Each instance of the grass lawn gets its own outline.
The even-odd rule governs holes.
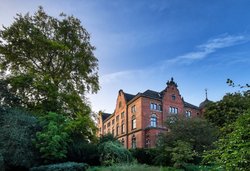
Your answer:
[[[128,164],[126,165],[118,165],[106,167],[102,166],[98,167],[91,167],[86,171],[185,171],[181,169],[177,169],[172,167],[162,167],[152,166],[137,164]],[[215,167],[202,166],[190,165],[185,168],[185,170],[186,171],[218,171],[218,169],[213,168]]]
[[[87,170],[88,171],[183,171],[181,170],[169,167],[160,167],[144,165],[134,164],[130,164],[132,165],[120,165],[105,167],[101,166],[103,167],[92,167]]]

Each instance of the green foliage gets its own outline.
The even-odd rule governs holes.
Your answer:
[[[36,146],[39,150],[42,155],[40,156],[45,160],[46,164],[48,162],[52,162],[59,161],[66,158],[67,151],[67,147],[70,140],[70,139],[69,135],[65,129],[68,123],[68,120],[62,115],[56,113],[50,112],[48,114],[40,118],[40,123],[43,127],[42,130],[36,133],[36,137],[35,144]]]
[[[115,142],[115,141],[119,142],[118,141],[114,136],[113,134],[109,133],[108,134],[102,135],[99,140],[99,142],[100,144],[106,142],[111,141]]]
[[[175,156],[182,155],[181,150],[189,150],[189,144],[191,149],[192,155],[194,160],[191,162],[199,163],[201,159],[204,150],[211,149],[212,147],[212,143],[217,140],[217,129],[205,120],[204,119],[196,118],[189,119],[185,118],[180,118],[173,122],[167,122],[167,126],[171,131],[166,133],[160,134],[158,138],[157,148],[160,154],[155,158],[155,164],[166,165],[172,165],[176,162],[171,159],[173,159],[173,155],[175,152]],[[169,162],[172,161],[172,163]]]
[[[0,52],[0,75],[8,85],[7,89],[9,93],[20,99],[21,105],[29,109],[40,113],[44,113],[50,111],[60,113],[66,113],[73,116],[78,112],[89,116],[88,108],[86,112],[85,95],[86,91],[94,93],[98,91],[99,87],[97,71],[98,69],[98,61],[93,52],[94,48],[90,43],[90,35],[81,25],[80,20],[72,16],[61,14],[58,19],[48,15],[44,11],[41,6],[34,15],[26,14],[27,15],[17,14],[14,22],[8,27],[3,27],[3,30],[0,30]],[[8,100],[7,94],[2,94],[5,97],[0,100]]]
[[[88,165],[84,163],[67,162],[65,163],[55,164],[39,166],[40,167],[34,167],[29,170],[31,171],[86,171],[88,169]]]
[[[118,142],[114,141],[106,141],[108,142],[101,143],[98,148],[98,150],[100,154],[100,160],[101,164],[106,166],[113,165],[119,163],[128,163],[132,161],[132,157],[131,153]]]
[[[68,148],[67,160],[70,161],[77,162],[86,163],[90,165],[95,166],[100,165],[100,161],[99,160],[100,156],[98,150],[98,146],[95,144],[82,141],[82,140],[77,139],[70,142]]]
[[[205,112],[204,115],[209,121],[213,123],[219,127],[223,127],[227,125],[232,123],[249,108],[250,108],[250,97],[249,93],[236,93],[232,94],[228,94],[224,96],[222,100],[218,101],[219,102],[212,103],[207,107]]]
[[[233,131],[230,133],[225,135],[218,140],[215,144],[217,148],[207,152],[205,156],[204,162],[213,163],[211,164],[216,164],[223,167],[226,170],[249,170],[250,166],[250,125],[250,110],[248,110],[248,111],[241,115],[240,114],[239,118],[230,126],[233,127]]]
[[[132,155],[137,161],[138,163],[143,164],[151,165],[155,165],[154,159],[160,154],[158,153],[157,149],[153,148],[145,149],[141,148],[137,148],[135,149],[130,149],[130,151]]]
[[[31,139],[35,138],[35,134],[37,130],[39,130],[37,119],[29,113],[21,109],[8,109],[4,110],[0,110],[0,152],[4,158],[5,164],[6,169],[10,169],[17,170],[26,169],[37,164],[39,159],[38,154],[36,150],[31,141]]]
[[[179,168],[183,168],[185,164],[189,161],[193,159],[194,155],[195,155],[192,150],[192,146],[189,143],[178,140],[179,141],[175,142],[175,146],[172,150],[171,155],[171,159],[174,164],[174,167]]]
[[[0,105],[3,107],[9,107],[13,106],[17,107],[18,105],[20,108],[20,99],[17,97],[12,93],[8,90],[8,82],[5,80],[0,80]]]
[[[74,118],[70,118],[68,121],[66,128],[65,128],[66,130],[69,134],[72,139],[78,139],[79,141],[83,141],[87,140],[93,142],[97,142],[97,140],[96,133],[97,129],[94,122],[93,121],[89,116],[90,115],[85,115],[79,112],[77,112]],[[91,111],[92,110],[88,107],[86,107],[87,112],[90,113]]]
[[[4,160],[4,159],[1,153],[0,154],[0,171],[5,171]]]

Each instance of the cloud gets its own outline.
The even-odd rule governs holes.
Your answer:
[[[189,52],[183,55],[175,57],[175,58],[164,61],[164,65],[167,65],[177,63],[177,62],[183,64],[190,64],[197,60],[200,60],[205,58],[209,55],[217,51],[217,50],[242,44],[249,42],[250,38],[249,36],[245,35],[239,35],[235,36],[231,35],[221,35],[221,36],[209,40],[205,43],[197,46],[197,50],[193,51],[194,52]]]
[[[122,77],[122,79],[130,77],[132,75],[133,71],[129,71],[129,70],[127,71],[120,71],[104,75],[100,77],[100,82],[104,84],[105,83],[109,83],[114,81],[115,80],[121,79]]]

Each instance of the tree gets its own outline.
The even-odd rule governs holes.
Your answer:
[[[229,93],[224,96],[222,100],[219,101],[208,105],[204,114],[205,118],[206,118],[211,122],[216,125],[220,127],[224,127],[228,124],[235,122],[237,118],[245,112],[250,106],[250,94],[246,92],[242,92],[244,93],[233,93],[231,94]]]
[[[177,118],[174,122],[170,121],[167,122],[166,125],[170,130],[170,132],[159,134],[158,140],[157,147],[160,153],[158,157],[155,158],[156,163],[161,164],[172,164],[168,161],[172,159],[173,166],[175,162],[178,166],[179,159],[182,155],[182,153],[186,152],[189,154],[191,147],[192,154],[188,155],[187,154],[187,159],[191,159],[191,158],[190,155],[196,160],[192,162],[200,163],[202,155],[204,150],[212,149],[212,143],[217,140],[217,129],[213,125],[209,123],[205,120],[200,118],[191,118],[193,119],[185,118]],[[173,162],[173,153],[176,158],[175,158]]]
[[[225,135],[218,140],[215,144],[217,148],[207,152],[205,155],[204,162],[206,163],[215,164],[224,168],[222,169],[229,170],[249,170],[250,164],[250,127],[249,128],[250,122],[250,110],[249,110],[244,113],[245,114],[240,115],[238,119],[233,123],[229,126],[233,127],[233,131],[230,133]]]
[[[192,160],[195,155],[195,153],[193,153],[192,148],[192,147],[189,143],[181,141],[182,140],[179,140],[175,142],[175,146],[172,150],[171,155],[171,159],[174,164],[174,167],[179,168],[185,167],[184,166],[188,161]]]
[[[31,140],[35,138],[35,133],[40,129],[37,119],[28,112],[22,109],[12,109],[8,108],[0,111],[0,158],[2,154],[4,160],[5,170],[24,170],[34,166],[38,164],[40,159],[38,153],[33,144]],[[1,163],[0,166],[1,169]]]
[[[97,71],[98,69],[98,61],[93,52],[94,48],[90,43],[90,35],[81,25],[80,20],[72,16],[68,16],[64,14],[59,15],[60,19],[55,18],[46,14],[41,6],[33,16],[28,13],[26,15],[18,14],[11,26],[7,27],[0,31],[0,71],[1,77],[8,85],[8,91],[20,99],[22,106],[34,111],[42,113],[49,111],[69,114],[73,116],[78,112],[87,113],[85,99],[85,93],[90,92],[94,93],[98,91],[99,87]],[[0,99],[5,100],[6,98]]]
[[[69,121],[62,115],[56,113],[50,112],[46,115],[40,118],[40,123],[43,127],[42,130],[37,132],[35,142],[34,140],[37,149],[38,148],[41,154],[41,158],[43,158],[46,164],[47,163],[56,162],[61,161],[67,157],[67,150],[68,144],[70,141],[70,137],[68,133],[65,128],[66,128]]]

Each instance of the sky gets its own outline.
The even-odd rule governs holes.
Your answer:
[[[10,25],[14,20],[16,13],[20,13],[24,14],[28,12],[32,15],[38,8],[38,6],[43,6],[44,10],[50,15],[57,17],[62,12],[68,15],[72,15],[81,20],[83,27],[87,29],[91,36],[91,44],[97,48],[94,52],[99,61],[99,79],[101,88],[97,94],[88,94],[87,96],[93,110],[96,112],[101,110],[107,112],[112,113],[115,108],[117,95],[120,89],[127,93],[136,94],[147,90],[162,91],[166,86],[166,82],[173,77],[176,83],[184,100],[198,106],[205,98],[205,89],[208,89],[208,98],[213,101],[219,101],[226,93],[238,91],[240,89],[229,87],[225,82],[229,78],[238,84],[243,84],[250,83],[250,0],[212,0],[208,1],[194,0],[99,0],[0,0],[0,27]]]

